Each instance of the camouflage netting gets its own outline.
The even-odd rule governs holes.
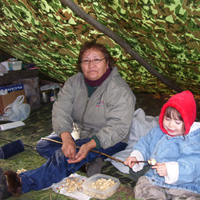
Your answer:
[[[70,9],[62,5],[59,0],[0,0],[0,49],[19,59],[26,63],[34,63],[42,73],[54,78],[59,81],[63,82],[70,76],[76,73],[76,63],[79,50],[84,41],[94,39],[101,43],[105,44],[116,60],[116,65],[123,77],[129,84],[134,92],[143,93],[174,93],[174,91],[148,72],[147,70],[136,61],[115,41],[104,34],[79,17]],[[196,0],[97,0],[73,0],[82,9],[105,26],[116,33],[122,38],[144,59],[157,71],[183,90],[190,90],[195,94],[199,94],[200,90],[200,32],[200,1]]]

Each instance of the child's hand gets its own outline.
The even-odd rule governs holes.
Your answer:
[[[124,164],[129,166],[131,168],[134,166],[137,161],[136,157],[128,157],[124,162]]]
[[[154,166],[152,166],[152,169],[156,169],[157,172],[159,176],[167,176],[167,171],[166,164],[164,163],[158,163]]]

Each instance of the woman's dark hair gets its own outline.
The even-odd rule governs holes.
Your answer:
[[[82,57],[85,52],[86,51],[90,49],[93,49],[101,51],[104,55],[106,62],[108,62],[109,67],[112,68],[114,65],[114,60],[112,56],[111,57],[110,53],[104,45],[94,42],[96,41],[92,41],[90,42],[85,42],[81,49],[79,53],[78,59],[78,63],[77,61],[79,71],[82,71],[81,68]]]

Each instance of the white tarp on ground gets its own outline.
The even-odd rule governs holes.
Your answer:
[[[150,129],[158,125],[158,122],[159,116],[155,117],[150,116],[146,116],[144,111],[140,108],[134,112],[134,114],[130,131],[129,142],[128,140],[128,145],[125,150],[119,152],[113,155],[112,156],[119,159],[123,161],[129,156],[131,152],[133,147],[136,143],[140,137],[148,133]],[[124,165],[121,163],[114,160],[112,160],[108,158],[107,160],[109,160],[119,171],[129,174],[129,167]]]

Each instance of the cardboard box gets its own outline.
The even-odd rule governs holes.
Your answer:
[[[24,101],[25,104],[26,102],[26,98],[24,89],[22,90],[13,91],[9,93],[6,95],[0,95],[0,114],[4,114],[4,110],[6,106],[14,102],[14,101],[19,95],[23,95],[25,96]]]

